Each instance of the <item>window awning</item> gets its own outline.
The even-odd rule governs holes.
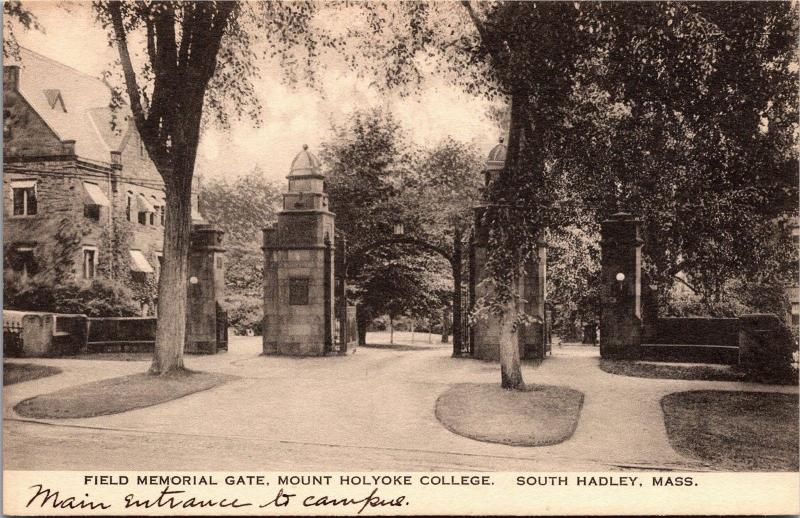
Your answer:
[[[13,180],[10,182],[12,188],[32,188],[36,186],[38,180]]]
[[[140,194],[137,197],[138,210],[141,212],[156,213],[154,208],[145,197],[144,195]]]
[[[131,270],[135,272],[149,273],[153,273],[154,270],[143,254],[140,250],[129,250],[130,255],[131,259]]]
[[[85,193],[86,195],[84,201],[86,205],[91,205],[103,207],[109,207],[110,203],[107,197],[100,187],[96,184],[85,182],[83,184]]]

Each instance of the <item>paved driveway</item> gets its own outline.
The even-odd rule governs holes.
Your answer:
[[[69,385],[147,370],[148,363],[50,359],[35,361],[64,369],[62,374],[4,388],[4,445],[5,469],[268,470],[500,470],[561,471],[639,469],[708,469],[673,452],[667,441],[659,401],[663,395],[677,391],[707,388],[791,392],[797,388],[732,383],[641,379],[607,374],[598,368],[597,349],[589,347],[554,347],[553,356],[538,366],[524,366],[526,382],[565,385],[582,391],[586,395],[580,421],[574,436],[562,444],[544,447],[514,447],[474,441],[448,432],[434,417],[436,397],[452,384],[466,382],[499,383],[499,367],[494,363],[451,358],[449,344],[417,343],[414,347],[361,348],[351,357],[308,358],[260,357],[260,338],[233,339],[230,352],[214,356],[192,356],[185,359],[188,368],[236,374],[242,378],[222,386],[153,407],[115,415],[85,419],[23,420],[11,409],[19,400]]]

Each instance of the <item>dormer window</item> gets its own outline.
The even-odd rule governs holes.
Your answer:
[[[64,112],[67,112],[63,98],[60,90],[56,89],[46,89],[44,93],[51,108],[55,110],[60,110]]]

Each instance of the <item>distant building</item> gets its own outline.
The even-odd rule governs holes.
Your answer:
[[[123,108],[114,114],[110,108],[111,90],[104,82],[26,49],[20,49],[20,63],[4,66],[3,150],[4,240],[4,268],[19,278],[31,277],[37,273],[36,260],[55,242],[60,223],[68,218],[80,228],[82,236],[74,261],[74,280],[89,282],[97,276],[102,249],[101,235],[104,228],[111,228],[112,217],[132,231],[129,254],[129,266],[134,279],[144,279],[149,275],[159,276],[166,202],[163,181],[148,156],[127,112]],[[193,221],[203,223],[202,217],[197,210],[197,197],[192,195]]]

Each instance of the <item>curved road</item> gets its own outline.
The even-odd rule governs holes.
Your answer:
[[[524,365],[526,382],[564,385],[583,391],[586,399],[575,435],[563,444],[543,447],[516,447],[478,442],[448,432],[434,417],[434,405],[439,394],[455,383],[474,382],[499,383],[499,367],[492,363],[450,357],[450,345],[419,343],[411,347],[360,348],[352,357],[306,358],[260,357],[260,338],[234,338],[228,354],[186,357],[190,369],[230,373],[241,377],[225,385],[153,407],[89,419],[31,420],[18,417],[11,408],[22,399],[74,384],[144,371],[149,365],[142,361],[115,361],[51,359],[34,361],[63,368],[62,374],[4,388],[4,468],[28,470],[232,470],[405,471],[414,470],[597,471],[628,469],[665,469],[704,470],[708,467],[674,453],[666,439],[659,399],[670,392],[703,388],[795,392],[796,388],[733,383],[640,379],[607,374],[599,369],[596,347],[554,347],[554,354],[539,366]]]

